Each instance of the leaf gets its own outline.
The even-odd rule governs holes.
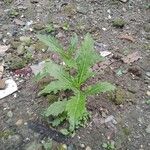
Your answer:
[[[66,118],[66,116],[64,115],[60,115],[62,116],[59,116],[49,123],[53,124],[51,125],[53,126],[57,126],[63,122]]]
[[[69,122],[70,124],[70,131],[73,131],[78,124],[79,126],[80,120],[81,122],[83,115],[84,117],[84,113],[86,113],[86,109],[85,104],[86,99],[85,95],[81,94],[83,93],[79,93],[77,94],[70,99],[67,103],[66,108],[67,113]]]
[[[85,91],[86,94],[88,95],[92,95],[97,94],[101,92],[106,92],[110,91],[115,90],[115,86],[107,82],[101,82],[103,83],[99,83],[95,85],[91,86],[88,87]]]
[[[78,39],[77,34],[74,34],[72,38],[71,37],[70,45],[68,49],[69,54],[71,57],[74,51],[75,53],[76,48],[77,50]]]
[[[63,52],[63,48],[60,44],[58,40],[51,36],[48,36],[39,34],[38,36],[37,34],[38,39],[44,43],[51,48],[52,51],[59,53],[59,54]]]
[[[94,49],[94,42],[90,35],[88,33],[85,37],[85,38],[79,51],[76,62],[77,62],[78,73],[77,77],[78,75],[78,83],[80,84],[84,82],[85,81],[85,77],[88,76],[85,74],[89,74],[90,68],[91,67],[97,62],[101,60],[102,57],[95,52]]]
[[[66,107],[67,101],[57,101],[59,102],[55,102],[48,107],[44,113],[46,117],[49,117],[50,115],[55,116],[57,116],[65,111]]]
[[[40,95],[46,93],[47,94],[52,92],[57,93],[58,91],[63,90],[69,89],[69,86],[64,82],[60,81],[56,80],[58,81],[53,81],[46,86],[39,94]]]

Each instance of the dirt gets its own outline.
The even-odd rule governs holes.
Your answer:
[[[4,77],[12,76],[17,83],[19,88],[17,92],[5,98],[0,100],[0,145],[0,149],[5,150],[27,150],[29,145],[36,140],[39,144],[46,134],[35,132],[28,127],[28,120],[34,121],[39,120],[39,122],[44,124],[41,114],[43,110],[47,107],[47,99],[44,97],[38,97],[37,95],[39,88],[33,81],[33,76],[30,71],[23,70],[24,76],[20,76],[16,75],[16,71],[8,66],[13,63],[12,57],[17,61],[19,57],[26,62],[18,66],[28,68],[30,65],[50,57],[57,59],[57,57],[47,51],[34,49],[37,41],[35,35],[40,32],[45,33],[42,29],[46,25],[54,25],[54,31],[46,34],[51,34],[56,36],[65,46],[73,32],[76,32],[81,39],[88,31],[100,46],[96,49],[111,52],[113,56],[108,56],[104,64],[98,64],[93,68],[98,74],[95,79],[92,79],[88,82],[93,83],[100,81],[108,81],[116,85],[117,89],[116,93],[111,93],[98,95],[88,98],[87,107],[91,114],[91,118],[85,127],[82,127],[77,130],[75,136],[69,139],[69,145],[74,144],[78,150],[89,148],[93,150],[103,150],[102,144],[107,142],[114,141],[117,150],[150,150],[150,134],[148,130],[150,123],[150,106],[146,101],[150,99],[149,90],[150,92],[150,55],[150,17],[149,0],[130,0],[126,2],[122,2],[118,0],[73,0],[61,0],[57,1],[51,0],[24,0],[2,0],[0,3],[0,45],[11,45],[11,47],[4,57],[0,55],[0,58],[4,58],[5,62],[5,68]],[[12,41],[22,42],[19,40],[21,36],[31,37],[30,44],[22,45],[26,48],[30,47],[32,58],[26,56],[26,51],[21,51],[21,55],[17,53],[17,48],[20,44],[16,46],[12,47]],[[133,61],[125,63],[123,60],[128,56],[132,56],[137,51],[140,59],[134,58]],[[113,20],[122,19],[124,23],[123,25],[113,25]],[[18,24],[15,23],[14,19],[19,19]],[[123,36],[131,40],[119,38]],[[64,139],[64,145],[68,143]]]

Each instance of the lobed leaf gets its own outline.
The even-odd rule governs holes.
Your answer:
[[[55,116],[57,116],[65,111],[66,107],[67,101],[57,101],[59,102],[55,102],[48,107],[44,113],[46,117],[49,117],[50,115]]]
[[[85,91],[86,94],[88,95],[92,95],[97,94],[102,92],[106,92],[110,91],[115,90],[115,86],[107,82],[102,82],[100,83],[99,83],[95,85],[89,86]]]
[[[73,131],[77,125],[79,125],[80,120],[82,120],[82,118],[84,115],[84,114],[86,111],[85,103],[86,99],[85,95],[84,95],[80,92],[74,96],[67,102],[66,109],[68,117],[68,118],[70,125],[70,131]]]

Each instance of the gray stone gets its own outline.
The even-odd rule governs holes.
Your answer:
[[[150,135],[150,123],[145,130],[147,134],[148,132]]]
[[[12,111],[8,111],[7,114],[8,117],[11,118],[13,117],[13,115]]]

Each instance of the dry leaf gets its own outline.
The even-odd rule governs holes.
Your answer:
[[[124,39],[127,40],[131,42],[135,42],[135,40],[132,36],[128,35],[122,35],[118,38],[120,39]]]
[[[125,63],[129,64],[134,62],[142,58],[139,53],[140,52],[135,52],[131,54],[130,54],[125,57],[122,58],[122,61]]]

